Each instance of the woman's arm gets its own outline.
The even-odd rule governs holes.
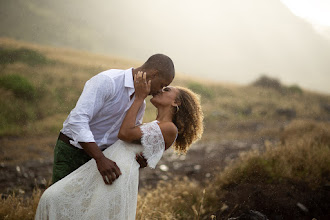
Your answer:
[[[140,129],[140,128],[135,125],[137,115],[140,108],[145,99],[148,95],[150,92],[151,81],[147,82],[146,79],[146,74],[144,71],[144,73],[140,71],[134,76],[135,98],[131,106],[127,112],[120,129],[118,134],[118,138],[124,141],[129,142],[133,142],[141,139],[142,133]]]

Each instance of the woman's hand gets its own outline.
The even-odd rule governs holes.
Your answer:
[[[134,76],[135,98],[132,104],[128,110],[121,126],[118,134],[118,138],[122,140],[127,142],[131,142],[136,141],[141,139],[142,135],[140,128],[136,126],[136,118],[139,110],[144,101],[144,99],[148,96],[150,92],[151,83],[150,79],[147,84],[146,77],[146,73],[141,71],[137,71],[139,72]]]
[[[151,80],[150,79],[147,83],[146,78],[146,72],[138,71],[138,72],[134,77],[135,97],[138,98],[143,99],[143,100],[149,95],[150,91],[151,84]]]

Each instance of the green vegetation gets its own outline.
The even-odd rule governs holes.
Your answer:
[[[11,64],[17,62],[22,62],[27,64],[31,66],[46,64],[50,62],[44,55],[34,50],[25,48],[14,49],[10,48],[6,48],[0,47],[0,63],[4,68],[7,64]]]
[[[294,85],[286,86],[281,84],[280,80],[270,77],[269,77],[265,75],[260,76],[255,82],[252,83],[253,86],[260,87],[266,89],[272,89],[277,91],[283,94],[283,95],[292,94],[299,94],[299,95],[303,93],[303,91],[298,85]]]
[[[74,106],[80,94],[84,84],[90,77],[107,68],[129,68],[133,63],[112,58],[101,57],[80,52],[45,48],[27,44],[14,43],[3,39],[1,46],[0,60],[7,65],[2,71],[0,81],[0,89],[3,94],[0,98],[3,113],[1,117],[3,120],[0,125],[0,136],[12,135],[52,133],[59,130],[66,116]],[[285,87],[277,80],[265,76],[257,80],[253,85],[241,87],[216,83],[204,82],[197,79],[193,80],[182,79],[179,74],[172,84],[185,86],[200,94],[202,100],[206,126],[206,133],[210,134],[216,131],[216,127],[219,121],[226,121],[232,123],[244,120],[278,120],[278,118],[322,118],[328,115],[322,106],[330,102],[330,97],[301,90],[298,86]],[[153,120],[155,112],[153,107],[148,101],[145,121]],[[51,62],[53,65],[43,65]],[[21,111],[14,110],[19,108]]]
[[[214,95],[214,94],[211,89],[206,86],[201,84],[197,82],[191,82],[188,84],[188,88],[197,93],[201,95],[203,98],[208,99],[212,99]]]
[[[37,97],[36,96],[36,90],[34,86],[24,77],[16,74],[13,74],[9,75],[4,75],[0,76],[0,87],[4,88],[4,89],[12,91],[14,93],[15,97],[25,99],[32,100]]]
[[[57,60],[56,65],[54,59],[48,58],[45,54],[47,50],[42,51],[43,48],[37,49],[30,49],[28,45],[11,45],[5,46],[7,42],[4,41],[0,50],[0,56],[1,64],[7,66],[1,70],[0,80],[0,106],[1,110],[0,119],[0,136],[31,134],[43,134],[57,132],[60,128],[67,113],[74,107],[85,81],[91,76],[99,71],[97,67],[85,66],[82,67],[78,65]],[[58,121],[59,115],[62,115],[61,119]],[[45,65],[51,63],[55,65]],[[52,53],[56,55],[56,51]]]

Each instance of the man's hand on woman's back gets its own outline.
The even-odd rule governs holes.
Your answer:
[[[120,170],[116,163],[113,161],[104,156],[105,157],[100,158],[96,160],[97,166],[98,169],[105,183],[105,184],[109,184],[111,185],[121,174]]]
[[[97,167],[106,185],[107,184],[112,184],[121,174],[121,172],[119,168],[115,162],[111,160],[104,156],[103,152],[99,149],[95,142],[89,142],[87,143],[83,142],[79,142],[79,143],[88,155],[89,155],[94,158],[97,164]]]

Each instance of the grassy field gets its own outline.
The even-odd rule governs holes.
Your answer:
[[[290,213],[291,209],[280,206],[281,202],[270,204],[277,207],[274,213],[258,204],[254,200],[267,200],[263,197],[270,196],[282,198],[281,193],[293,187],[306,196],[296,197],[301,203],[309,204],[305,197],[319,194],[329,184],[330,164],[330,96],[305,90],[295,85],[284,85],[280,82],[266,76],[256,80],[254,84],[241,86],[210,82],[178,73],[172,85],[186,86],[200,94],[205,118],[205,132],[201,141],[205,143],[225,140],[248,139],[278,140],[274,142],[265,142],[266,148],[264,152],[256,151],[247,152],[219,173],[208,183],[201,184],[186,178],[180,178],[172,181],[160,182],[156,188],[140,190],[138,204],[137,219],[225,219],[230,216],[241,214],[244,210],[259,208],[269,215],[274,216],[277,210]],[[69,112],[74,106],[86,81],[95,74],[110,68],[122,68],[138,67],[141,63],[121,58],[105,56],[80,51],[42,46],[0,38],[0,142],[0,161],[3,166],[8,164],[13,165],[34,159],[42,159],[42,154],[52,154],[51,148],[45,148],[49,138],[56,136]],[[36,189],[32,197],[27,199],[17,194],[1,198],[0,219],[33,219],[35,209],[42,190]],[[322,211],[330,201],[326,201],[316,207],[311,204],[309,213],[313,213],[317,216],[322,216]],[[155,117],[155,110],[148,102],[144,121],[152,121]],[[265,194],[255,198],[247,193],[256,191],[256,185]],[[235,191],[248,197],[232,196]],[[34,145],[33,151],[27,147]],[[276,186],[283,186],[277,190]]]
[[[139,66],[141,63],[114,57],[108,57],[75,50],[52,48],[19,42],[8,39],[0,39],[1,58],[0,85],[1,97],[0,97],[2,113],[0,117],[0,136],[40,134],[57,132],[68,113],[74,106],[82,90],[84,83],[92,76],[104,70],[111,68],[127,68]],[[329,109],[324,108],[330,102],[330,96],[304,91],[296,86],[288,86],[280,85],[276,86],[271,85],[267,88],[261,86],[268,86],[267,82],[260,85],[251,85],[241,86],[207,82],[199,79],[192,79],[179,73],[172,85],[179,85],[188,87],[201,94],[205,116],[206,129],[214,130],[219,122],[235,123],[237,121],[257,120],[262,121],[297,118],[320,119],[328,116]],[[148,105],[144,121],[153,120],[155,113],[152,106]],[[7,85],[8,80],[13,82]],[[12,59],[8,59],[11,55]]]
[[[223,171],[217,174],[216,178],[203,187],[187,179],[169,182],[161,182],[155,190],[147,190],[140,195],[138,203],[138,219],[226,219],[231,216],[238,216],[245,211],[256,209],[265,213],[271,220],[279,216],[285,219],[312,219],[312,217],[318,217],[325,220],[324,216],[330,216],[326,211],[329,206],[329,193],[321,188],[330,182],[330,130],[329,123],[320,123],[309,121],[293,121],[281,134],[281,143],[268,146],[265,152],[252,151],[243,155]],[[297,200],[309,207],[311,212],[309,216],[303,216],[296,207]],[[283,200],[283,194],[291,194],[292,200],[288,199]],[[314,204],[320,201],[321,204]]]

